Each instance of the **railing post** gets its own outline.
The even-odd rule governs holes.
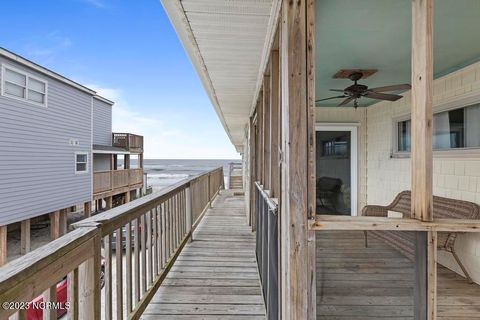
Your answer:
[[[208,177],[208,192],[209,208],[213,207],[212,206],[212,202],[211,187],[211,175],[209,172]]]
[[[79,319],[100,319],[100,311],[101,291],[100,284],[101,258],[101,240],[99,232],[94,238],[94,242],[93,255],[79,266]]]
[[[186,223],[187,233],[192,231],[192,209],[191,192],[191,187],[189,187],[185,190],[186,212]],[[193,241],[193,232],[192,232],[189,242]]]

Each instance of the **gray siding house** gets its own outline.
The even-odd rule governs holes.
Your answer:
[[[21,222],[23,227],[26,221],[29,234],[30,219],[48,214],[51,220],[61,223],[67,219],[61,216],[69,212],[71,207],[82,204],[86,215],[90,214],[98,181],[94,181],[95,172],[102,172],[103,185],[99,188],[106,197],[113,196],[113,183],[116,178],[112,172],[117,169],[117,154],[124,154],[124,162],[129,162],[128,140],[114,147],[112,143],[112,110],[113,102],[99,96],[92,90],[0,47],[0,247],[0,256],[3,255],[8,225]],[[134,172],[142,178],[130,183],[130,172],[123,170],[119,175],[127,181],[121,181],[122,192],[130,192],[133,187],[137,189],[143,185],[143,168],[141,172]],[[111,207],[111,198],[106,201]],[[122,169],[129,169],[127,164]]]

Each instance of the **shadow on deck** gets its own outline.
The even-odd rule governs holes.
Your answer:
[[[378,319],[401,320],[413,319],[413,281],[414,267],[412,262],[400,253],[373,237],[369,237],[369,247],[365,249],[363,231],[355,231],[329,232],[325,231],[316,233],[317,251],[317,319],[340,319],[365,320]],[[469,284],[466,279],[438,264],[438,308],[437,319],[446,320],[480,319],[480,286],[475,284]]]
[[[232,191],[222,190],[202,220],[194,233],[194,241],[186,245],[166,278],[143,314],[141,319],[265,319],[265,312],[255,258],[255,239],[246,222],[243,196],[234,196]]]

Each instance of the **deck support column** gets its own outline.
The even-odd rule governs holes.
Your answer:
[[[30,219],[26,219],[21,222],[21,255],[25,255],[26,253],[30,252],[31,248],[31,223]]]
[[[4,225],[0,226],[0,266],[1,266],[7,263],[7,225]]]
[[[112,209],[112,206],[113,200],[112,196],[108,196],[110,197],[106,197],[105,200],[106,204],[106,208],[107,210]]]
[[[314,105],[311,100],[315,93],[308,90],[313,87],[314,68],[313,41],[314,19],[309,19],[314,12],[314,0],[288,1],[284,0],[282,5],[280,45],[281,65],[282,109],[281,113],[282,119],[281,126],[282,134],[281,217],[281,303],[282,319],[316,319],[315,284],[316,273],[315,266],[315,233],[308,230],[308,220],[316,214],[311,208],[314,200],[311,196],[314,192],[314,175],[311,171],[315,144],[314,125],[310,122],[314,121]],[[309,14],[307,19],[307,10]]]
[[[411,134],[412,138],[411,163],[411,209],[413,218],[423,221],[433,221],[432,169],[433,165],[432,151],[433,95],[433,0],[412,0],[412,90],[411,94],[412,105],[411,109],[412,117]],[[437,276],[436,255],[436,233],[428,232],[417,232],[415,303],[415,319],[436,319],[436,281]]]
[[[130,201],[130,191],[126,191],[128,192],[125,192],[125,203],[131,202]]]
[[[91,216],[92,210],[92,206],[91,201],[89,201],[84,203],[84,217],[87,218]]]
[[[50,221],[50,239],[53,240],[59,238],[60,234],[60,210],[56,210],[58,211],[51,212],[49,215]]]

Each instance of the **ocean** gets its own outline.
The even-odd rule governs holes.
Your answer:
[[[147,175],[146,182],[147,180],[147,186],[152,186],[154,191],[156,191],[170,185],[182,180],[222,166],[224,167],[224,172],[225,178],[228,174],[229,164],[233,162],[236,163],[241,163],[241,160],[178,160],[156,159],[144,159],[144,171]]]

